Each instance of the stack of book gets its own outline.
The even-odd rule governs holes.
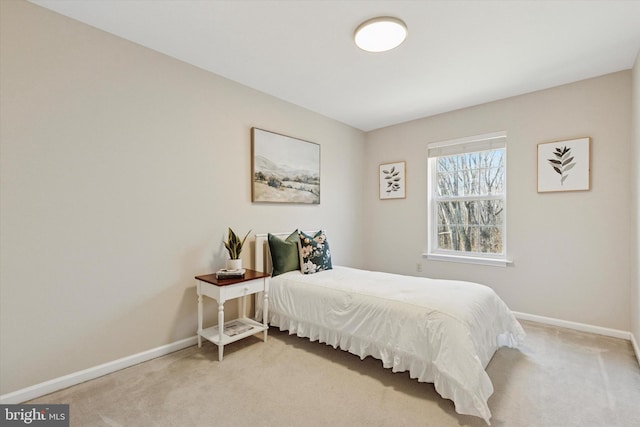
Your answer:
[[[232,270],[222,269],[216,272],[216,278],[219,279],[224,279],[243,278],[246,270],[244,269]]]

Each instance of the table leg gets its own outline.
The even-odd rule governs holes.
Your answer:
[[[198,329],[197,334],[198,344],[198,348],[201,348],[202,344],[202,337],[201,337],[203,321],[203,305],[202,296],[200,293],[200,286],[198,283],[197,287],[198,293]]]
[[[223,341],[222,343],[224,328],[224,302],[220,302],[218,306],[218,316],[219,338],[218,348],[219,358],[220,363],[223,358]]]
[[[268,287],[265,287],[263,301],[263,325],[265,326],[265,330],[263,331],[264,337],[264,342],[268,341],[267,340],[267,334],[268,332],[266,328],[268,327]]]
[[[241,297],[241,312],[239,317],[244,318],[248,315],[247,314],[246,305],[247,307],[246,300],[246,294]]]

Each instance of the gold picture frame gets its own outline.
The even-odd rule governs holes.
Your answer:
[[[253,127],[251,131],[252,147],[252,203],[287,203],[320,204],[320,145],[315,143]]]

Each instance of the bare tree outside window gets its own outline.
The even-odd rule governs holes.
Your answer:
[[[505,193],[505,149],[493,149],[439,157],[436,158],[435,191],[434,197],[437,213],[437,249],[482,254],[504,254],[503,235],[505,215],[504,199]]]

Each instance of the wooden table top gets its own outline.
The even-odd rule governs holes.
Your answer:
[[[249,269],[245,269],[244,277],[230,278],[220,279],[216,278],[216,273],[209,274],[205,275],[195,276],[195,279],[199,280],[218,286],[226,286],[247,281],[271,276],[269,274]]]

